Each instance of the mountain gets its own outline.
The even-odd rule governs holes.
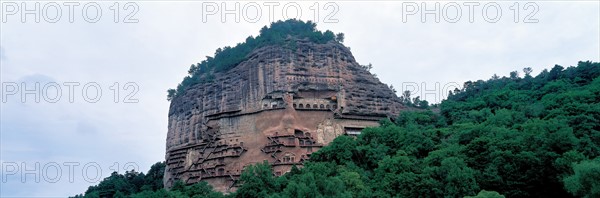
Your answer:
[[[369,67],[358,64],[347,47],[342,44],[343,34],[334,35],[331,31],[319,32],[313,23],[294,20],[276,22],[262,29],[260,35],[255,38],[251,37],[236,46],[217,50],[214,57],[209,57],[200,63],[191,66],[189,74],[176,90],[169,90],[170,106],[168,132],[166,143],[166,165],[164,183],[167,189],[179,180],[189,184],[206,181],[221,192],[235,191],[243,167],[265,161],[270,164],[277,176],[289,172],[292,166],[301,166],[312,154],[340,135],[358,135],[365,127],[378,126],[379,120],[395,116],[405,108],[393,91],[369,72]]]

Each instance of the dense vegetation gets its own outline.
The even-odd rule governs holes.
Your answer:
[[[279,177],[274,177],[269,164],[263,163],[248,167],[242,174],[240,187],[236,193],[225,195],[215,192],[204,182],[189,187],[178,183],[170,192],[139,184],[122,184],[138,191],[104,183],[123,180],[131,182],[136,180],[120,176],[111,176],[97,186],[91,187],[86,193],[86,197],[95,197],[99,189],[110,189],[132,197],[352,197],[569,197],[600,197],[600,63],[580,62],[577,67],[564,68],[557,65],[549,71],[545,70],[535,77],[530,75],[531,69],[524,69],[525,77],[519,77],[518,72],[512,72],[508,78],[495,76],[486,81],[467,82],[462,90],[456,90],[441,104],[439,114],[428,110],[402,112],[394,121],[384,120],[379,127],[365,129],[359,137],[340,136],[329,145],[314,153],[302,169],[293,168],[291,172]]]
[[[165,167],[165,162],[158,162],[154,164],[146,174],[138,172],[134,170],[126,172],[124,175],[113,172],[110,176],[106,178],[97,185],[91,186],[86,190],[85,195],[76,195],[75,198],[82,197],[99,197],[102,195],[113,195],[116,197],[123,197],[142,192],[153,192],[163,190],[163,184],[162,179],[164,175]]]
[[[227,46],[222,49],[220,48],[215,51],[214,57],[207,56],[206,59],[199,63],[191,65],[188,74],[177,87],[177,89],[168,89],[168,100],[170,100],[178,95],[183,94],[187,88],[193,85],[211,81],[214,80],[213,72],[221,72],[226,71],[234,67],[241,62],[246,59],[249,53],[258,48],[269,45],[276,45],[285,46],[293,49],[296,45],[296,41],[292,39],[287,39],[292,37],[296,39],[307,39],[315,43],[325,43],[332,41],[343,42],[344,37],[343,33],[335,34],[329,30],[322,32],[316,29],[316,24],[310,21],[306,22],[294,19],[290,19],[285,21],[278,21],[271,24],[270,27],[265,26],[260,30],[260,34],[256,37],[248,37],[245,42],[239,43],[234,47]]]

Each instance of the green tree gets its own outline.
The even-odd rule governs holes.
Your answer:
[[[253,165],[246,166],[240,177],[240,181],[242,185],[237,191],[235,195],[237,197],[243,197],[247,198],[258,197],[267,197],[270,193],[274,192],[276,185],[271,168],[270,164],[266,161]]]
[[[341,43],[345,42],[344,41],[344,37],[345,39],[344,33],[339,33],[336,35],[336,39],[335,40]]]
[[[413,102],[412,104],[411,98],[411,94],[409,90],[405,90],[400,98],[401,100],[405,105],[412,106]]]
[[[531,77],[531,72],[532,74],[533,70],[531,67],[527,67],[523,69],[523,71],[525,75],[526,79],[527,78]]]
[[[590,160],[575,164],[573,167],[574,174],[563,179],[566,190],[575,196],[584,197],[600,197],[600,158],[596,158],[595,160]]]
[[[506,197],[502,195],[497,192],[493,191],[490,191],[482,190],[475,196],[466,196],[463,198],[504,198]]]

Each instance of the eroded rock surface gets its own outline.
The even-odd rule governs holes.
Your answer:
[[[240,174],[244,166],[266,160],[271,164],[276,175],[284,174],[295,164],[299,166],[314,152],[340,135],[356,135],[361,129],[371,126],[377,126],[380,119],[396,116],[404,108],[394,93],[355,61],[348,48],[336,42],[317,44],[304,40],[296,40],[296,45],[294,50],[283,46],[267,46],[254,50],[247,59],[229,71],[214,74],[214,81],[193,86],[186,90],[185,94],[173,98],[170,107],[166,157],[165,186],[170,188],[177,179],[189,183],[206,181],[218,190],[224,192],[234,191]]]

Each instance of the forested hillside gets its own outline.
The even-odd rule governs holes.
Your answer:
[[[456,90],[440,105],[440,114],[429,110],[403,112],[395,120],[383,120],[380,127],[365,129],[359,137],[341,136],[314,154],[302,169],[295,169],[281,177],[274,177],[267,162],[248,167],[242,174],[238,192],[225,196],[236,197],[466,197],[600,197],[600,63],[580,62],[577,66],[565,68],[558,65],[533,77],[529,68],[524,69],[522,78],[515,70],[507,78],[494,75],[491,79],[465,83],[463,90]],[[116,192],[119,196],[145,197],[222,197],[226,195],[215,192],[204,182],[189,186],[178,184],[170,191],[159,190],[151,185],[136,185],[133,191],[120,187],[136,180],[124,178],[121,183],[113,182],[117,173],[86,192],[85,197],[95,197],[102,191]]]

